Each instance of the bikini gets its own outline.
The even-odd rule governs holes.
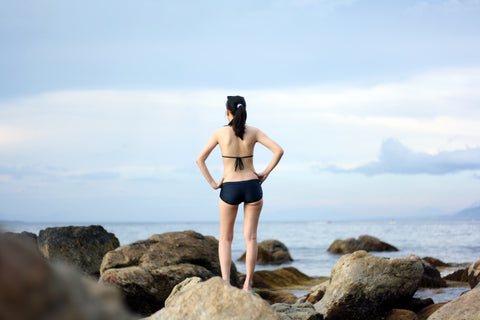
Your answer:
[[[227,156],[223,156],[222,154],[222,158],[232,158],[236,159],[235,164],[235,170],[236,172],[238,167],[241,170],[245,169],[244,168],[243,160],[241,159],[248,158],[253,158],[253,155],[240,157]]]
[[[225,202],[232,205],[237,205],[243,202],[246,203],[251,203],[256,202],[262,199],[263,193],[259,179],[253,179],[251,180],[228,182],[223,183],[221,187],[220,198]],[[254,155],[240,157],[226,156],[221,155],[224,158],[230,158],[235,159],[235,171],[244,169],[243,158],[252,158]]]

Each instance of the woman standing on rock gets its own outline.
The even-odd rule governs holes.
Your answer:
[[[244,236],[246,244],[246,277],[243,288],[248,291],[252,290],[253,274],[257,258],[257,230],[258,222],[263,203],[263,194],[261,185],[279,162],[283,154],[283,149],[260,130],[245,124],[247,116],[245,99],[240,96],[228,96],[226,105],[229,124],[216,130],[200,153],[196,161],[202,173],[213,189],[221,188],[219,204],[220,218],[219,254],[222,277],[225,281],[230,281],[231,255],[231,245],[233,238],[235,221],[239,205],[244,202]],[[224,171],[222,179],[217,183],[213,178],[204,162],[218,143],[222,153]],[[253,151],[257,142],[265,146],[273,152],[273,156],[269,164],[263,172],[256,173],[253,163]]]

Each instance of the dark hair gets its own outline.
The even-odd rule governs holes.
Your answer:
[[[245,99],[241,96],[227,96],[227,100],[226,105],[227,109],[230,111],[234,118],[232,120],[229,124],[233,128],[235,135],[243,140],[243,136],[245,132],[245,125],[247,117],[246,106]]]

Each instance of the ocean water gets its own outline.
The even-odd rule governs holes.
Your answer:
[[[273,239],[279,240],[287,246],[294,261],[282,266],[292,266],[304,273],[311,276],[329,276],[332,268],[341,256],[329,253],[326,250],[335,239],[344,239],[366,234],[374,236],[398,248],[399,252],[377,252],[372,254],[384,257],[402,257],[412,254],[422,257],[430,256],[446,262],[459,263],[471,263],[480,259],[480,221],[424,221],[401,220],[397,221],[300,222],[260,222],[258,230],[258,240]],[[205,235],[212,235],[218,239],[220,225],[216,222],[205,222],[203,223],[100,223],[106,230],[115,234],[122,245],[145,239],[154,234],[175,231],[193,230]],[[15,232],[28,231],[38,234],[40,230],[48,227],[72,225],[90,225],[84,223],[80,224],[70,223],[49,223],[47,224],[14,222],[2,224],[3,229]],[[434,302],[446,301],[457,296],[464,289],[454,288],[449,288],[431,292],[427,290],[420,291],[417,295],[423,298],[427,296],[435,296]],[[245,249],[243,238],[241,221],[237,221],[232,246],[232,257],[234,261],[241,256]],[[238,271],[245,272],[245,264],[235,261]],[[259,266],[255,270],[275,269],[280,266]]]

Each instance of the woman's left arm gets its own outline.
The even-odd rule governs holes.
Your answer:
[[[199,166],[200,170],[207,181],[213,189],[218,189],[222,185],[224,178],[221,179],[219,183],[215,182],[208,169],[205,162],[208,157],[213,149],[215,148],[218,143],[217,132],[214,132],[203,149],[201,151],[196,160],[197,165]]]

